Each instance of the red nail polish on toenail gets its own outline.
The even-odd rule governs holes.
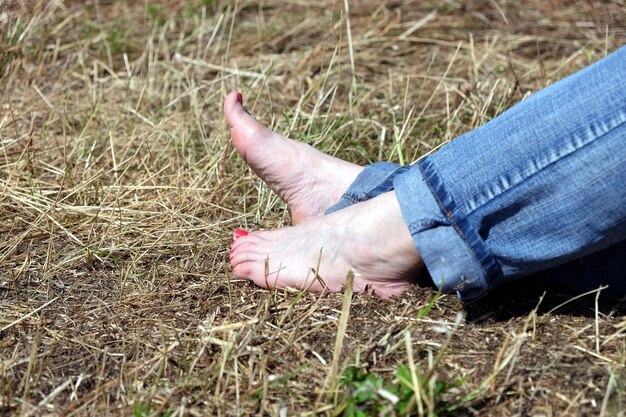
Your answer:
[[[238,92],[237,95],[237,99],[239,103],[243,105],[243,97],[241,92]]]
[[[237,228],[234,232],[234,241],[235,241],[239,238],[243,236],[247,236],[248,234],[248,232],[244,230],[238,229]]]

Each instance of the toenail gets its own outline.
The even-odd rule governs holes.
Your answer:
[[[243,105],[243,97],[241,92],[238,92],[237,95],[237,99],[239,103]]]
[[[241,229],[236,229],[234,232],[233,244],[239,237],[246,236],[250,233],[246,231]]]

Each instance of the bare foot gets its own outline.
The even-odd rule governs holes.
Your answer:
[[[298,224],[317,216],[322,215],[327,208],[336,203],[363,168],[359,166],[325,154],[306,144],[289,139],[270,130],[258,122],[246,112],[238,100],[237,93],[230,93],[224,102],[224,111],[231,130],[231,136],[237,151],[258,176],[287,203],[291,211],[293,224]]]
[[[329,215],[316,218],[302,224],[272,231],[256,232],[235,239],[231,252],[231,262],[234,273],[238,278],[247,279],[264,288],[283,288],[288,287],[319,292],[324,290],[336,292],[343,288],[348,271],[353,270],[355,274],[353,289],[358,292],[373,292],[382,298],[398,295],[409,288],[423,266],[423,261],[415,248],[410,234],[402,218],[399,205],[394,192],[389,192],[367,201],[349,207]]]

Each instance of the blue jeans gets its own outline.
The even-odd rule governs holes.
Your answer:
[[[433,280],[443,291],[455,293],[464,300],[475,300],[502,283],[541,272],[562,285],[584,289],[607,282],[614,293],[626,294],[626,46],[597,63],[532,95],[488,123],[448,143],[437,152],[422,158],[410,167],[383,162],[367,167],[350,187],[340,201],[327,212],[331,212],[395,189],[405,222]]]

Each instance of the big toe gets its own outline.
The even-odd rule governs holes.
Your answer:
[[[258,140],[261,135],[267,135],[270,131],[245,110],[243,106],[241,93],[231,92],[226,98],[224,104],[224,111],[226,119],[231,129],[231,136],[236,147],[240,154],[247,160],[246,156],[248,148],[252,143],[251,141]]]
[[[263,125],[258,122],[253,116],[244,109],[243,104],[243,98],[241,93],[237,92],[230,92],[227,96],[224,102],[224,113],[227,121],[231,129],[250,129],[255,130],[262,129],[266,129]]]
[[[245,116],[248,116],[243,108],[242,103],[243,99],[241,93],[237,92],[230,92],[227,96],[224,102],[224,113],[227,121],[230,127],[233,128],[245,122]]]

